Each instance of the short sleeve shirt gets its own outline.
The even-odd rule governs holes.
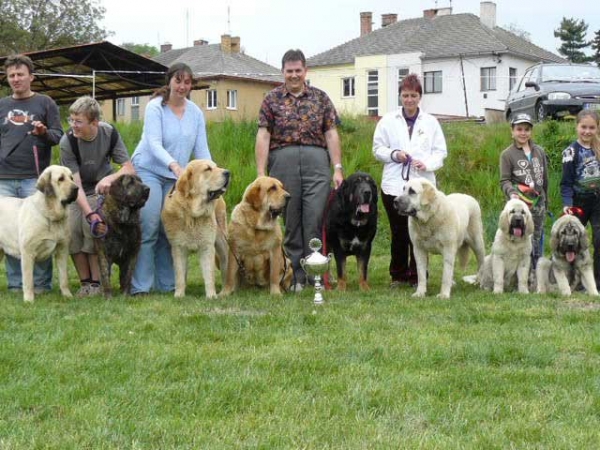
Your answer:
[[[81,181],[87,196],[93,194],[97,183],[106,176],[112,174],[114,170],[111,164],[111,160],[117,164],[121,165],[130,160],[127,149],[120,136],[114,148],[110,153],[110,144],[112,132],[112,126],[107,123],[99,122],[97,136],[91,141],[86,141],[78,138],[78,146],[81,159],[81,166],[79,165],[71,147],[70,142],[66,133],[62,138],[60,142],[60,148],[61,164],[69,168],[74,173],[80,173]]]
[[[263,101],[260,109],[258,123],[259,127],[266,127],[270,134],[270,150],[293,145],[303,145],[327,148],[325,132],[336,127],[340,121],[334,106],[326,93],[314,87],[306,86],[303,92],[297,96],[292,95],[283,84],[269,92]]]

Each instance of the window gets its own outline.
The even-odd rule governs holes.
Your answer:
[[[217,91],[215,90],[207,90],[207,109],[216,109],[217,107]]]
[[[354,97],[355,95],[355,79],[354,77],[351,77],[347,78],[343,78],[342,80],[343,84],[343,88],[342,97],[346,98],[347,97]]]
[[[125,114],[125,99],[123,98],[118,98],[116,104],[116,114],[119,116],[124,116]]]
[[[367,116],[378,116],[378,71],[367,71]]]
[[[491,91],[496,90],[496,67],[484,67],[480,69],[481,81],[481,85],[480,87],[481,91]]]
[[[509,68],[509,91],[512,91],[516,84],[517,80],[517,69],[515,68]]]
[[[237,110],[237,90],[228,90],[227,93],[227,109]],[[216,100],[215,103],[216,105]]]
[[[398,96],[398,106],[400,107],[402,106],[399,92],[399,88],[402,81],[409,73],[409,69],[407,68],[400,68],[402,69],[398,69],[398,90],[397,88]]]
[[[139,107],[139,97],[135,96],[137,97],[131,97],[131,121],[138,121],[140,120]]]
[[[424,93],[442,93],[442,71],[432,71],[430,72],[425,72],[424,75]]]

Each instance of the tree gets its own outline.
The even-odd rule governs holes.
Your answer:
[[[531,34],[528,32],[518,27],[518,25],[514,23],[512,23],[504,27],[504,29],[530,42],[531,42]]]
[[[560,54],[566,57],[570,62],[577,63],[585,62],[590,60],[582,50],[590,45],[590,42],[585,40],[588,26],[582,19],[578,21],[576,19],[563,17],[560,27],[554,31],[554,36],[561,39],[562,43],[558,50]]]
[[[594,52],[591,58],[599,67],[600,65],[600,30],[595,31],[595,36],[594,38],[591,42],[591,47],[594,51]]]
[[[4,55],[69,46],[79,44],[100,41],[106,38],[110,33],[98,25],[104,19],[105,9],[94,0],[0,0],[0,54]]]
[[[156,56],[160,53],[158,48],[146,43],[142,44],[138,44],[127,42],[129,43],[124,43],[120,46],[125,49],[146,57],[148,58],[152,58]]]

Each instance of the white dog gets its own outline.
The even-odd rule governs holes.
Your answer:
[[[458,193],[447,195],[440,191],[429,181],[421,178],[409,180],[404,187],[403,194],[395,198],[394,205],[399,214],[409,215],[408,225],[417,267],[418,283],[417,291],[413,295],[419,297],[425,296],[427,288],[428,253],[441,254],[443,257],[443,269],[441,289],[438,298],[449,298],[453,279],[454,265],[457,254],[464,268],[468,260],[470,247],[475,253],[479,270],[483,264],[485,252],[480,206],[473,197]]]
[[[514,284],[515,274],[517,279],[519,293],[528,293],[528,280],[530,267],[532,247],[532,235],[534,231],[534,225],[531,213],[528,207],[523,201],[516,199],[511,199],[506,204],[500,215],[497,230],[490,255],[486,256],[484,263],[479,273],[479,279],[480,285],[483,289],[490,290],[497,294],[503,293],[505,289]]]
[[[0,197],[0,261],[5,254],[21,259],[21,264],[24,301],[32,302],[34,298],[34,287],[33,274],[34,262],[44,260],[54,254],[59,275],[60,292],[66,297],[72,297],[68,283],[67,267],[70,236],[68,222],[68,205],[77,199],[78,188],[69,169],[61,166],[51,165],[43,171],[37,182],[37,192],[24,199],[9,197]]]
[[[581,282],[589,295],[598,296],[598,293],[593,272],[593,262],[589,249],[589,240],[585,228],[577,217],[572,215],[564,215],[555,222],[551,230],[550,246],[552,250],[552,258],[548,259],[543,257],[539,259],[536,271],[538,287],[538,293],[557,290],[564,296],[570,296],[572,291]]]

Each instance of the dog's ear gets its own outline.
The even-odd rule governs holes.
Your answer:
[[[186,170],[178,179],[176,185],[176,190],[184,197],[188,197],[190,193],[191,179],[194,173],[190,170]]]
[[[534,220],[533,222],[533,217],[528,207],[524,210],[524,213],[526,217],[526,235],[533,235],[535,227]]]
[[[498,227],[504,235],[508,235],[509,234],[510,222],[509,211],[507,207],[505,207],[502,211],[499,217]],[[529,225],[527,225],[528,229]]]
[[[40,191],[47,197],[55,197],[55,192],[51,181],[51,171],[45,170],[38,179],[36,186],[36,188]]]
[[[424,205],[428,205],[434,202],[437,193],[435,187],[432,185],[428,183],[422,183],[423,191],[421,195],[421,204]]]
[[[261,183],[255,182],[249,186],[244,196],[247,203],[251,205],[254,210],[261,211],[263,201],[262,200],[263,195],[261,194],[262,188]]]
[[[559,220],[559,221],[555,222],[551,229],[550,240],[550,247],[552,251],[553,252],[554,252],[558,249],[560,236],[560,231],[564,225],[563,226],[563,222]]]
[[[585,228],[577,218],[576,225],[579,236],[579,240],[580,246],[582,250],[585,250],[589,249],[590,244],[589,242],[589,238]]]

